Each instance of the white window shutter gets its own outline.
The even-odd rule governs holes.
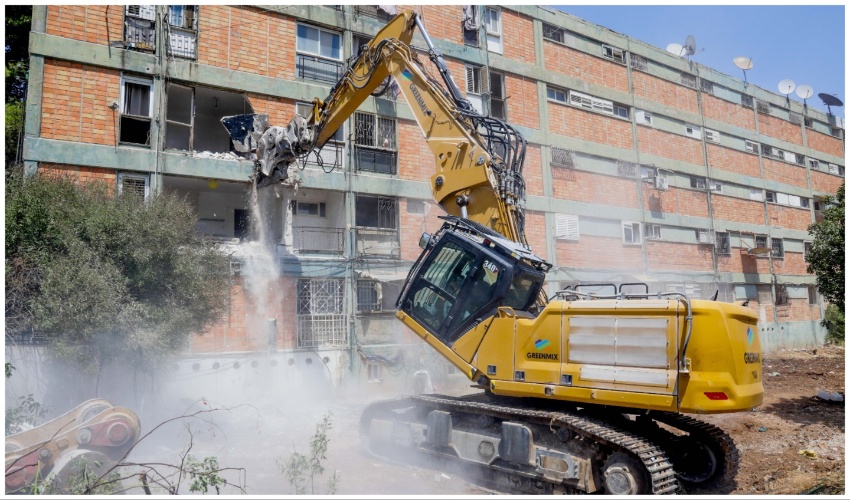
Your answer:
[[[127,5],[126,8],[126,14],[138,17],[142,19],[149,20],[155,20],[156,6],[152,5]]]
[[[579,234],[578,215],[556,214],[556,238],[561,239],[575,241],[579,241]]]
[[[571,104],[583,107],[587,109],[593,109],[593,97],[570,90],[570,102]]]

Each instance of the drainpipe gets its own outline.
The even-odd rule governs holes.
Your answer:
[[[354,362],[357,346],[355,312],[356,306],[354,299],[356,292],[356,281],[354,263],[356,256],[355,211],[356,205],[354,197],[353,184],[354,160],[355,162],[354,146],[351,140],[346,140],[348,161],[342,171],[346,178],[346,189],[343,202],[346,207],[345,213],[344,246],[343,253],[345,260],[346,291],[350,292],[346,294],[345,306],[348,312],[348,329],[349,335],[348,354],[348,367],[350,375],[355,373],[355,366]],[[352,31],[351,26],[354,6],[346,4],[343,8],[345,22],[344,41],[344,47],[349,47],[349,54],[354,55]],[[353,128],[355,124],[353,112],[347,119],[349,137],[354,137]]]

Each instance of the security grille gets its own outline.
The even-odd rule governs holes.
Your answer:
[[[756,102],[756,106],[757,110],[759,113],[768,114],[770,113],[770,104],[764,101],[757,100]]]
[[[695,89],[697,88],[697,80],[696,76],[688,73],[681,73],[681,83],[686,86]]]
[[[396,128],[396,123],[394,119],[386,118],[371,114],[359,112],[355,114],[355,145],[395,151],[397,147]]]
[[[752,108],[753,106],[753,100],[752,96],[746,95],[741,95],[741,104],[746,107]]]
[[[785,284],[776,284],[775,286],[776,296],[775,301],[775,305],[780,306],[788,304],[788,296]]]
[[[729,233],[727,232],[717,232],[716,235],[716,249],[718,255],[731,255],[731,249]]]
[[[137,196],[143,200],[147,199],[147,176],[137,176],[122,174],[120,176],[119,192],[124,195]]]
[[[299,279],[297,285],[297,344],[299,348],[334,347],[344,347],[348,345],[348,337],[347,318],[345,314],[345,295],[344,280],[338,279]]]
[[[555,147],[551,148],[552,154],[552,161],[551,165],[554,167],[569,168],[575,168],[576,164],[576,156],[574,151]]]
[[[637,163],[621,160],[617,160],[618,176],[624,177],[637,178],[638,174],[639,165]]]
[[[710,94],[713,94],[713,83],[710,81],[700,78],[700,88],[702,92]]]
[[[156,7],[151,5],[129,5],[125,8],[124,31],[124,40],[126,47],[131,49],[148,52],[155,52],[155,21]]]
[[[357,310],[362,312],[365,311],[372,311],[376,312],[382,310],[382,305],[377,292],[376,283],[374,280],[364,279],[357,280]]]
[[[642,56],[637,54],[631,53],[630,58],[630,64],[632,69],[637,70],[643,71],[647,71],[648,67],[647,59]]]

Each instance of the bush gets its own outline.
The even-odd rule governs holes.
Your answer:
[[[824,318],[820,324],[827,329],[826,340],[828,343],[844,344],[844,313],[836,304],[830,304],[826,309]]]
[[[25,179],[20,175],[6,177],[6,333],[41,333],[48,337],[54,352],[83,366],[94,366],[107,359],[137,365],[154,357],[182,349],[193,334],[216,322],[226,310],[230,292],[229,258],[195,234],[196,216],[191,205],[176,195],[164,193],[145,201],[140,196],[126,195],[116,196],[114,185],[103,183],[79,184],[68,178],[42,175]]]

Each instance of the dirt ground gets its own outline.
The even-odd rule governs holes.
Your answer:
[[[765,354],[764,367],[765,401],[755,412],[700,417],[728,431],[739,446],[741,459],[735,494],[799,494],[804,492],[841,495],[845,493],[845,420],[843,404],[821,401],[815,397],[819,389],[844,394],[845,368],[844,347],[823,347],[816,350],[789,350]],[[440,470],[391,462],[370,454],[361,441],[357,425],[363,406],[377,394],[347,397],[342,394],[320,397],[317,390],[305,404],[291,404],[286,397],[275,398],[242,415],[220,415],[208,433],[196,434],[193,452],[199,455],[216,454],[223,465],[244,467],[248,493],[267,495],[295,493],[277,466],[278,461],[297,449],[303,453],[309,451],[309,439],[321,415],[332,412],[334,425],[329,434],[330,443],[325,464],[329,474],[335,470],[339,475],[337,494],[354,495],[483,495],[500,493],[469,482],[449,469]],[[161,461],[173,460],[186,435],[176,435],[164,442],[151,443],[135,457],[139,460],[156,457]],[[324,480],[317,479],[316,493],[327,493]],[[435,387],[436,392],[454,393],[449,387]],[[225,493],[237,493],[228,488]]]
[[[708,416],[702,418],[728,431],[739,446],[741,458],[735,494],[799,494],[805,492],[841,495],[845,494],[845,408],[843,403],[826,402],[815,397],[819,390],[845,394],[845,348],[832,346],[809,350],[787,350],[764,354],[765,402],[752,413]]]

